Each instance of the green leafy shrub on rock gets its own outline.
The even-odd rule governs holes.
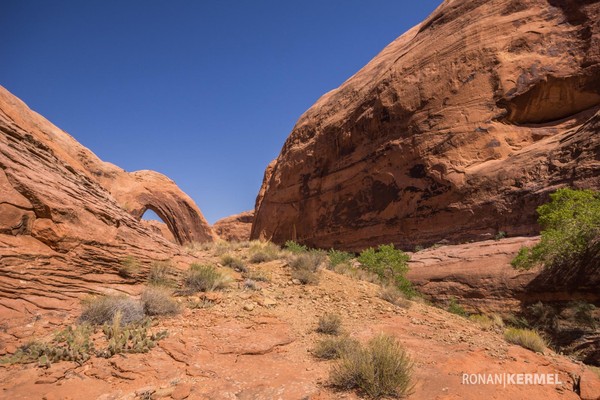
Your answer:
[[[394,248],[394,245],[380,245],[377,249],[369,248],[360,253],[358,260],[363,267],[367,270],[378,275],[382,282],[387,283],[392,283],[396,286],[409,298],[417,294],[410,282],[405,276],[408,271],[408,263],[410,256],[402,251]]]
[[[583,255],[593,239],[600,234],[600,193],[590,190],[575,190],[567,188],[563,188],[550,195],[551,201],[537,208],[537,212],[539,216],[538,221],[542,229],[540,242],[531,248],[527,247],[522,247],[512,262],[513,267],[520,269],[529,269],[538,265],[543,265],[550,268],[564,266],[572,263]]]
[[[331,267],[334,268],[337,266],[348,262],[354,258],[354,255],[350,253],[333,249],[330,249],[328,253],[329,261]]]
[[[303,245],[291,240],[287,240],[284,246],[286,250],[290,251],[292,253],[298,254],[303,253],[309,251],[307,246]]]

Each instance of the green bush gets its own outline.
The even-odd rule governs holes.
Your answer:
[[[161,287],[146,287],[141,295],[141,300],[145,314],[149,316],[176,315],[181,311],[179,305],[172,297],[172,293],[169,289]]]
[[[380,398],[385,396],[394,397],[402,397],[408,395],[412,388],[411,379],[413,364],[410,358],[396,339],[387,335],[381,335],[374,338],[365,346],[355,346],[354,349],[342,355],[338,363],[334,365],[330,373],[330,381],[332,385],[341,389],[357,389],[370,398]]]
[[[209,265],[191,264],[190,269],[186,274],[184,278],[184,286],[192,292],[205,292],[217,290],[225,288],[229,282],[226,276],[225,276],[213,266]]]
[[[341,357],[359,346],[359,342],[345,335],[338,337],[326,337],[316,343],[315,347],[312,351],[312,353],[315,357],[328,360],[337,359]]]
[[[140,301],[131,298],[124,295],[106,295],[89,298],[83,301],[83,309],[78,321],[89,323],[93,325],[100,325],[112,321],[118,311],[121,315],[121,323],[128,324],[140,321],[144,318],[144,312],[143,307]]]
[[[308,251],[308,247],[304,245],[302,245],[294,241],[289,240],[284,244],[285,249],[291,252],[296,254],[303,253]]]
[[[347,263],[348,262],[354,258],[354,255],[350,253],[333,249],[330,249],[328,253],[329,260],[330,264],[331,267],[335,267],[341,264]]]
[[[505,332],[504,336],[506,341],[510,343],[516,344],[535,352],[543,353],[547,345],[545,341],[536,331],[527,329],[512,328],[508,328]]]
[[[451,298],[448,305],[447,310],[448,312],[461,316],[465,317],[468,315],[465,309],[459,304],[455,298]]]
[[[538,265],[543,265],[547,267],[556,267],[571,263],[583,255],[587,249],[590,241],[600,233],[600,193],[590,190],[576,190],[563,188],[550,195],[551,201],[537,208],[538,222],[542,228],[541,239],[539,243],[531,248],[523,247],[512,261],[513,267],[520,269],[529,269]]]
[[[358,260],[367,271],[377,274],[383,283],[391,283],[395,285],[409,298],[417,294],[410,281],[404,276],[408,271],[408,262],[410,259],[409,255],[400,250],[395,249],[391,243],[390,245],[380,245],[377,249],[369,248],[360,253]]]

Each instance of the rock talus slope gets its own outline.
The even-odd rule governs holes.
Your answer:
[[[103,162],[71,137],[31,110],[21,101],[0,86],[0,313],[21,313],[36,309],[69,308],[69,302],[90,291],[94,291],[123,283],[115,274],[120,261],[129,255],[143,262],[182,257],[181,248],[142,226],[138,220],[147,208],[155,210],[167,223],[177,242],[208,241],[215,239],[214,233],[193,201],[165,176],[151,171],[126,172],[111,164]]]
[[[453,242],[486,239],[503,230],[514,236],[536,234],[535,207],[547,199],[548,193],[563,185],[600,188],[600,153],[598,129],[600,102],[600,3],[596,1],[543,0],[447,0],[428,19],[399,37],[339,88],[326,94],[299,119],[277,159],[268,166],[257,202],[252,237],[270,239],[279,243],[292,238],[313,246],[358,250],[371,245],[392,242],[403,248],[431,244],[444,239]]]

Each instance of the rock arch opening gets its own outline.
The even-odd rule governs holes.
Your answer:
[[[164,237],[168,240],[178,244],[185,244],[186,240],[179,233],[178,223],[174,215],[163,212],[160,208],[150,204],[145,204],[136,214],[137,219],[147,228]]]
[[[169,227],[165,220],[158,215],[152,208],[147,208],[143,213],[140,219],[141,224],[148,229],[155,233],[160,235],[169,241],[175,243],[179,243],[176,239],[174,234]]]

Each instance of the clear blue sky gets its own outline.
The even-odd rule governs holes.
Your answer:
[[[0,84],[101,157],[127,170],[152,169],[167,175],[195,200],[210,223],[229,215],[253,208],[266,165],[275,158],[299,116],[323,94],[339,85],[363,66],[391,41],[425,18],[442,0],[427,0],[411,2],[395,0],[280,1],[152,0],[137,1],[93,0],[64,1],[2,0],[0,19],[3,35],[0,45]]]

